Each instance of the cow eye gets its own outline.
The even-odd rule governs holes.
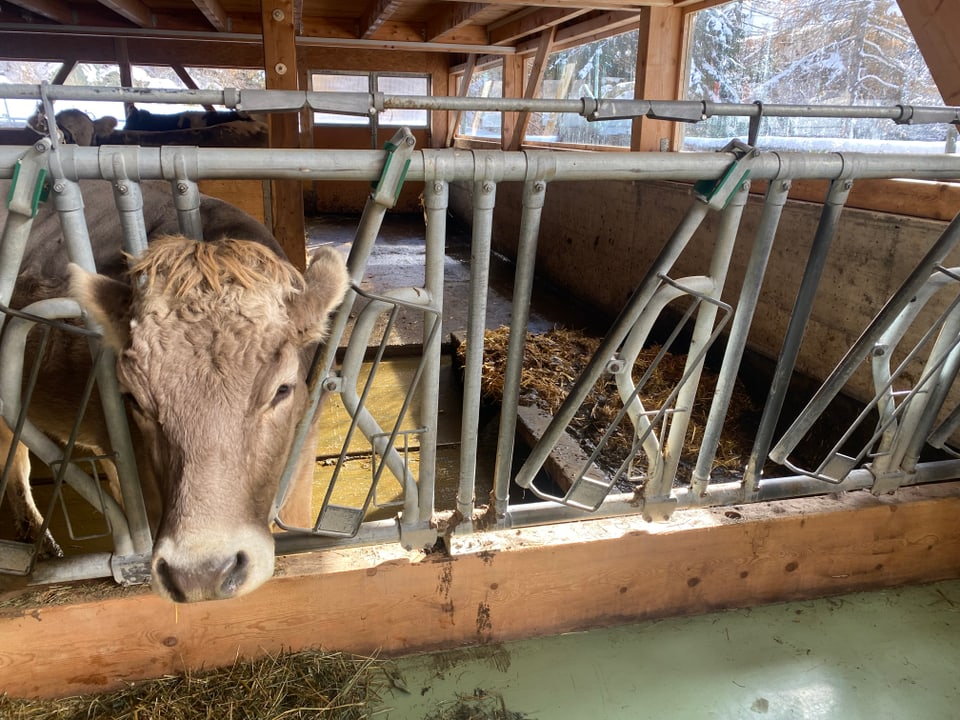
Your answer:
[[[293,385],[285,383],[280,385],[277,389],[271,405],[276,405],[291,395],[293,391]]]

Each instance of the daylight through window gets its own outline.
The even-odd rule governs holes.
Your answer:
[[[827,4],[818,0],[740,0],[695,13],[689,49],[687,98],[734,103],[764,102],[790,104],[894,105],[943,106],[943,102],[895,0],[839,0]],[[943,125],[898,125],[889,120],[800,118],[766,118],[761,123],[758,144],[767,148],[823,151],[848,150],[887,152],[945,152],[951,127]],[[685,128],[684,150],[717,148],[733,137],[746,138],[748,119],[717,117]]]

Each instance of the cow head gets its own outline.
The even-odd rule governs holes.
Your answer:
[[[275,546],[268,526],[278,480],[309,397],[304,377],[315,345],[326,336],[328,313],[340,303],[348,283],[343,259],[333,248],[318,251],[304,276],[258,243],[236,240],[202,243],[178,236],[156,239],[132,269],[129,284],[72,268],[72,290],[77,299],[104,329],[104,338],[117,354],[117,375],[142,439],[142,452],[158,484],[163,505],[152,560],[153,584],[158,593],[179,602],[232,597],[251,591],[273,575]]]

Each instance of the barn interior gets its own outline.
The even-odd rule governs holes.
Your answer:
[[[396,542],[396,518],[406,512],[402,481],[388,478],[366,504],[373,454],[342,441],[351,417],[335,396],[327,404],[306,525],[329,503],[328,488],[358,486],[335,502],[364,509],[360,534],[286,543],[279,576],[247,598],[177,608],[137,589],[93,597],[82,588],[51,608],[19,578],[0,577],[0,666],[0,690],[15,696],[67,695],[285,648],[317,647],[397,657],[410,685],[388,695],[385,717],[455,717],[492,696],[509,717],[582,717],[591,706],[603,717],[773,714],[780,717],[950,716],[958,690],[942,670],[959,660],[951,645],[960,593],[960,488],[952,436],[924,444],[919,472],[870,472],[876,453],[856,457],[856,486],[814,470],[815,491],[779,489],[769,498],[739,489],[715,504],[698,501],[690,476],[702,438],[694,433],[687,475],[655,502],[616,486],[624,497],[591,510],[541,497],[571,497],[584,482],[563,452],[586,458],[592,447],[567,447],[568,431],[526,487],[511,483],[496,514],[503,401],[470,382],[476,362],[459,345],[479,330],[518,326],[535,335],[573,329],[596,344],[609,335],[697,203],[695,181],[718,176],[705,151],[747,168],[754,148],[781,159],[782,170],[765,176],[762,158],[729,194],[741,211],[717,313],[744,303],[771,206],[778,213],[735,379],[750,414],[736,473],[746,472],[758,426],[771,425],[770,448],[826,382],[958,221],[960,188],[956,141],[960,118],[960,5],[929,2],[733,3],[720,0],[473,2],[426,0],[374,0],[354,6],[326,0],[0,0],[0,88],[29,84],[66,109],[71,86],[133,88],[137,93],[82,107],[94,117],[114,113],[120,124],[103,144],[265,148],[302,153],[302,177],[200,177],[199,190],[236,204],[268,225],[295,266],[305,267],[312,248],[329,244],[347,255],[362,234],[372,195],[368,167],[381,168],[405,126],[417,158],[380,222],[337,357],[342,362],[363,305],[395,288],[427,286],[430,227],[443,218],[440,330],[430,337],[417,306],[400,306],[393,325],[381,318],[364,347],[360,378],[379,377],[366,404],[377,417],[402,415],[430,347],[439,347],[434,449],[426,461],[414,447],[412,467],[434,466],[428,549]],[[241,92],[189,108],[255,114],[256,132],[226,142],[224,132],[140,133],[123,128],[133,107],[163,114],[166,90],[222,92],[231,87]],[[785,410],[771,423],[763,413],[818,237],[835,205],[833,237],[782,399]],[[812,451],[831,445],[880,392],[865,360],[851,369],[825,420],[824,437],[804,436]],[[688,279],[709,273],[724,235],[726,205],[706,218],[663,277]],[[556,409],[525,417],[522,401],[507,469],[522,476]],[[75,555],[111,553],[110,531],[68,529],[63,518],[84,516],[83,502],[63,490],[73,509],[50,520]],[[802,117],[777,118],[778,107],[872,107],[864,124],[838,116],[846,146]],[[731,90],[759,65],[799,68],[834,83],[821,95],[800,82],[792,98],[769,75]],[[0,97],[7,118],[0,144],[25,149],[41,135],[24,133],[23,97]],[[775,25],[773,4],[808,13],[806,29],[761,48],[756,38]],[[695,334],[682,309],[661,312],[649,333],[658,347]],[[737,327],[734,311],[704,352],[707,369],[719,375]],[[436,206],[426,173],[470,162],[476,176],[450,181],[444,206]],[[921,316],[908,338],[948,325],[955,291]],[[788,154],[840,157],[840,171],[792,171]],[[244,90],[290,91],[288,111],[263,111]],[[604,122],[587,117],[591,100],[640,101]],[[581,100],[582,113],[551,111],[536,102]],[[951,416],[958,394],[948,379],[939,416]],[[809,27],[837,27],[836,43],[813,38]],[[570,674],[574,694],[541,691]],[[590,357],[578,344],[545,355]],[[934,265],[952,268],[960,256],[951,248]],[[790,473],[760,459],[766,479]],[[737,119],[721,116],[722,104],[740,105]],[[898,69],[871,84],[880,64]],[[530,263],[530,299],[519,294]],[[524,228],[536,214],[533,248]],[[42,499],[50,484],[39,476],[35,490]],[[923,369],[903,371],[918,386]],[[646,680],[620,677],[625,666]],[[735,136],[750,148],[724,147]],[[462,454],[468,436],[477,453]]]

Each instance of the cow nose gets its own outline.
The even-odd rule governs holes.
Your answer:
[[[162,557],[156,560],[154,566],[157,579],[170,597],[177,602],[188,602],[200,600],[225,599],[235,596],[246,581],[250,562],[246,553],[242,551],[221,560],[214,560],[191,566],[176,566]]]

